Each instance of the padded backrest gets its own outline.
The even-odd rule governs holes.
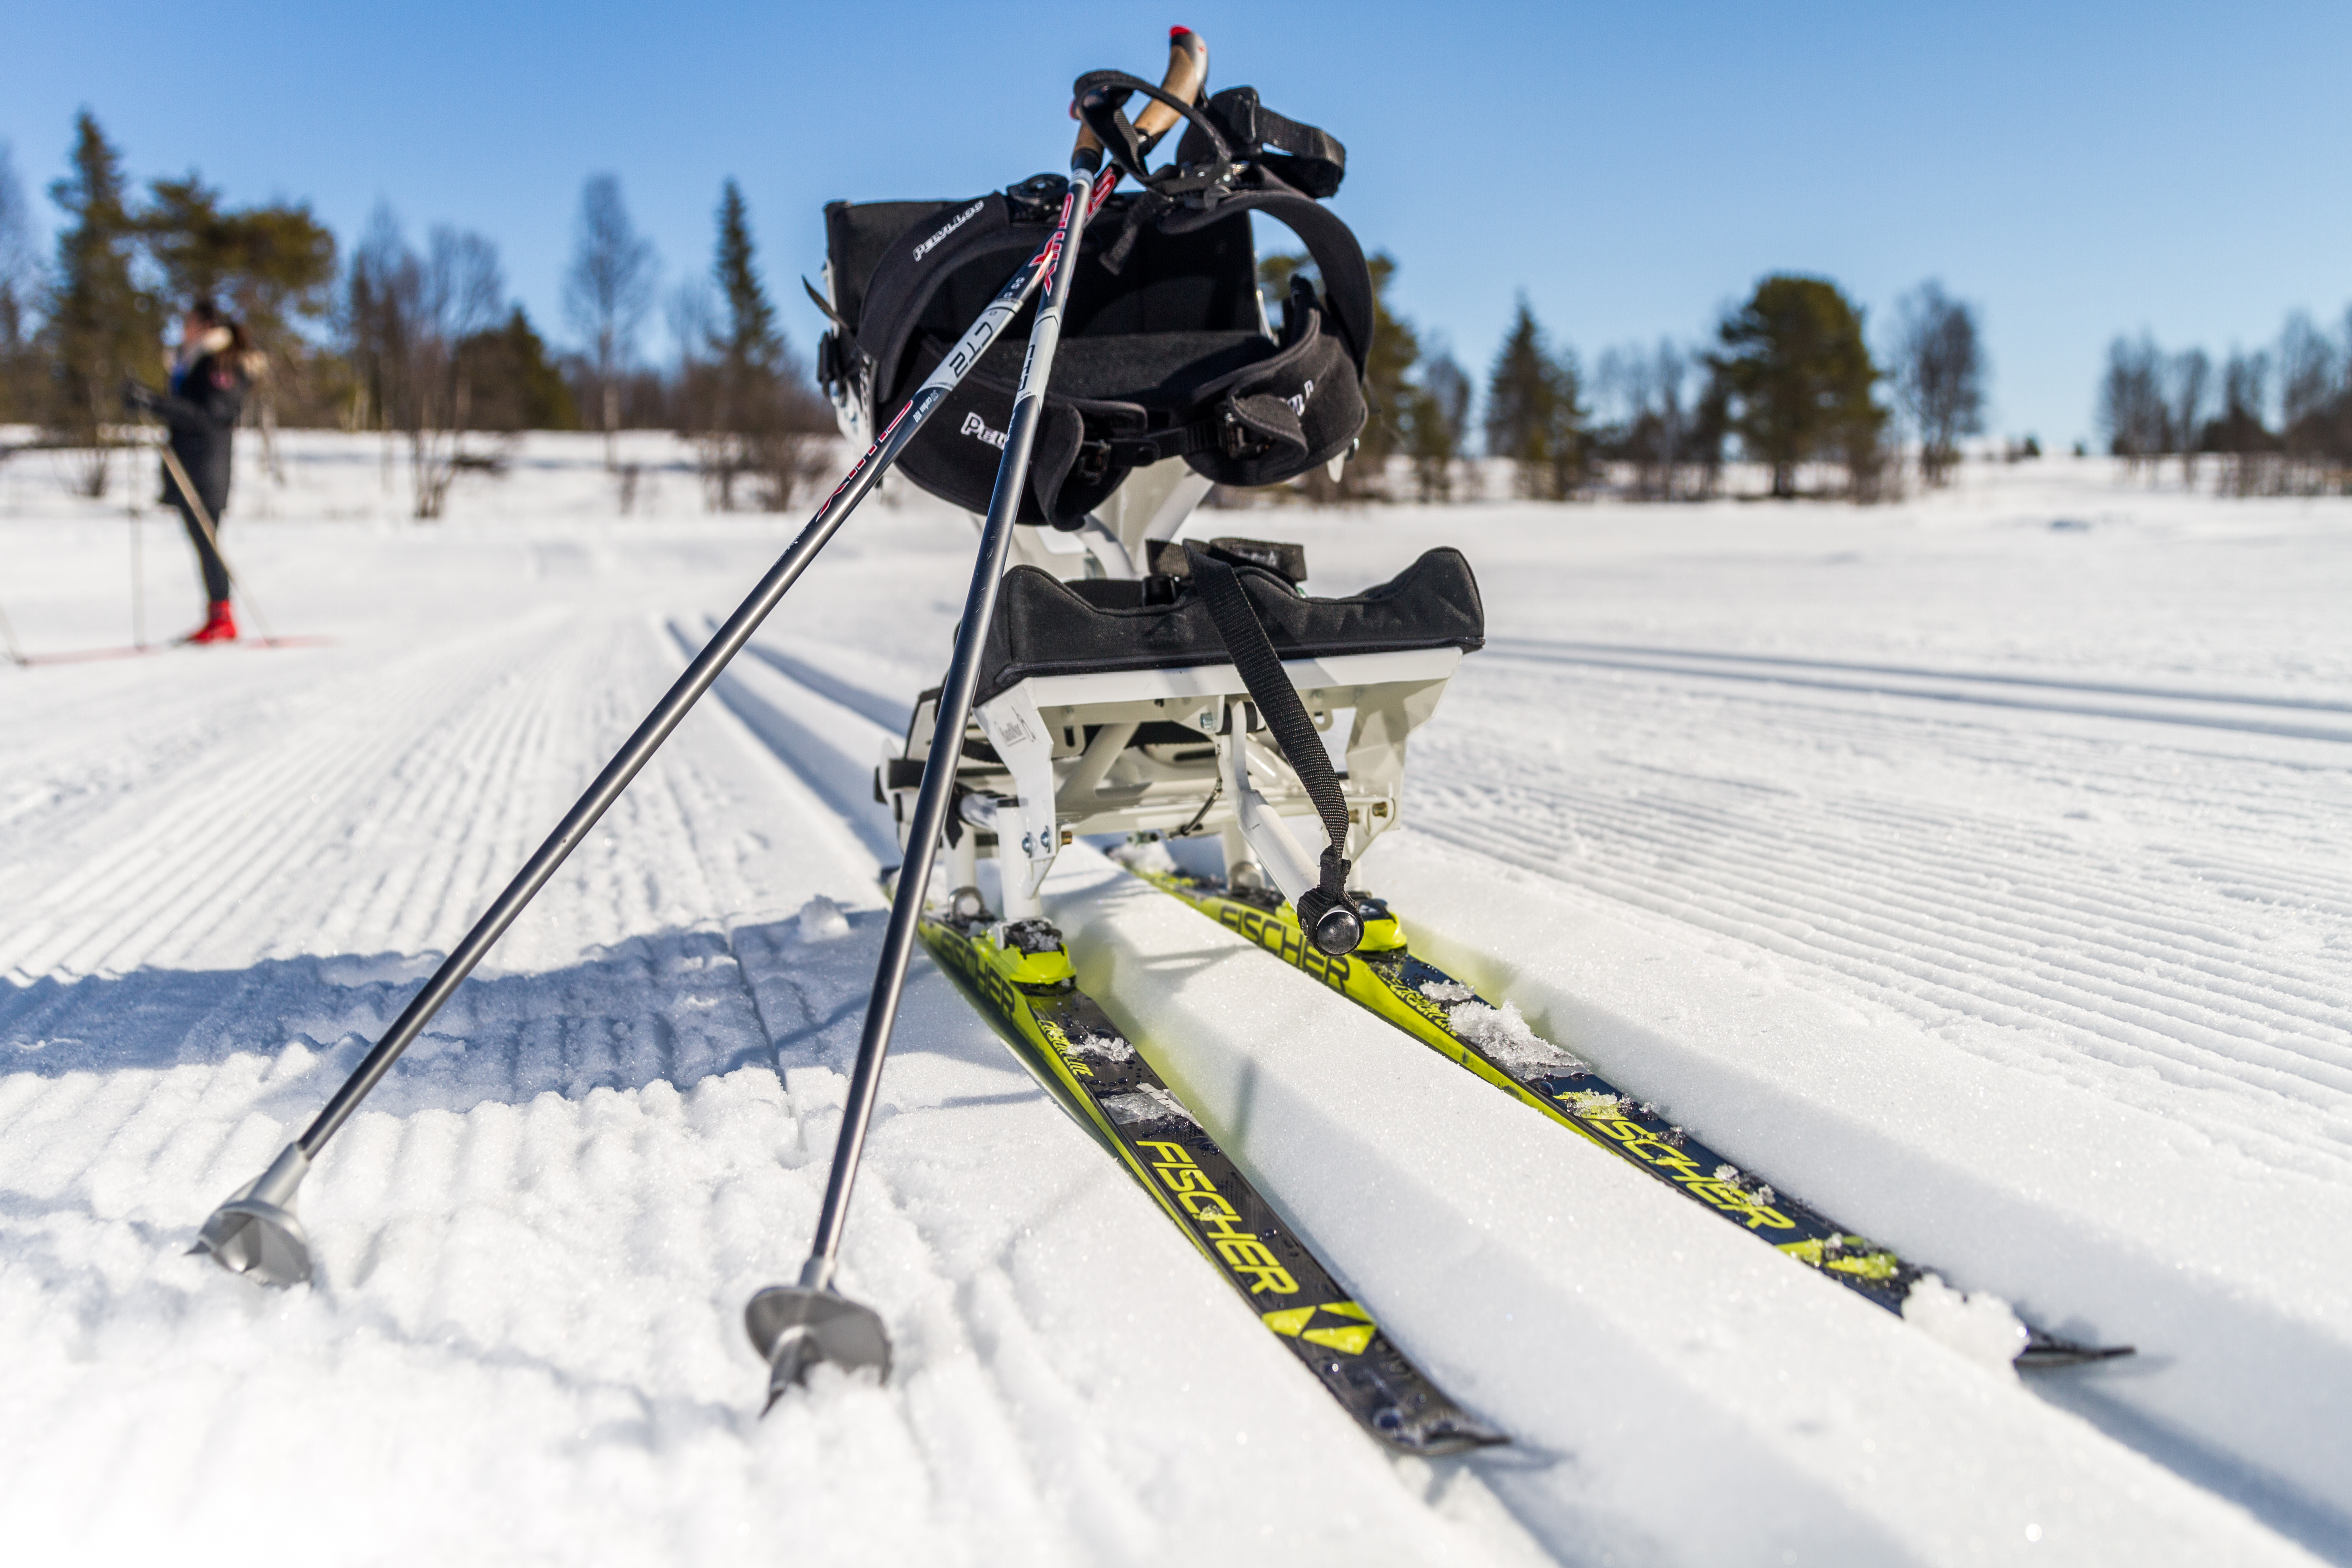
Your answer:
[[[949,202],[898,201],[856,204],[835,201],[824,207],[828,256],[836,311],[855,328],[860,321],[867,283],[886,250],[896,239],[927,219],[950,213],[955,205]]]
[[[1109,268],[1109,251],[1125,231],[1133,197],[1115,195],[1088,224],[1065,325],[1066,338],[1153,333],[1259,331],[1255,246],[1245,213],[1192,231],[1171,234],[1150,223],[1139,226],[1117,271]],[[880,366],[874,393],[879,404],[906,395],[919,358],[926,365],[968,328],[1020,264],[1044,242],[1049,225],[1018,222],[997,226],[986,242],[932,282],[911,332],[901,335],[891,323],[864,320],[867,291],[877,268],[894,249],[916,245],[975,204],[945,202],[834,203],[824,210],[835,309],[870,354],[896,352],[897,363]],[[1026,334],[1026,315],[1006,337],[1016,343]],[[927,341],[934,353],[919,353]]]

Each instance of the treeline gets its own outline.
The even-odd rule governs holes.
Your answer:
[[[1441,344],[1425,352],[1418,332],[1387,305],[1394,261],[1375,255],[1371,268],[1380,309],[1375,349],[1366,372],[1372,413],[1356,456],[1337,481],[1313,476],[1302,486],[1312,498],[1452,500],[1475,482],[1474,451],[1507,461],[1516,495],[1555,501],[1603,493],[1653,501],[1703,500],[1718,493],[1730,454],[1769,468],[1774,497],[1828,492],[1867,502],[1899,493],[1906,466],[1929,488],[1948,482],[1966,437],[1982,432],[1989,372],[1974,310],[1930,280],[1899,300],[1893,332],[1875,355],[1865,335],[1864,312],[1832,281],[1789,273],[1769,276],[1700,342],[1625,346],[1603,352],[1589,378],[1574,349],[1553,342],[1523,297],[1487,371],[1475,420],[1471,377]],[[1306,258],[1280,255],[1261,268],[1274,295]]]
[[[2219,364],[2200,347],[2167,353],[2149,334],[2113,341],[2099,391],[2099,420],[2112,453],[2153,481],[2167,458],[2178,458],[2184,487],[2197,489],[2204,458],[2212,458],[2217,492],[2242,496],[2352,491],[2352,308],[2348,308],[2336,335],[2331,339],[2303,310],[2290,314],[2273,347],[2250,352],[2234,349]]]
[[[79,455],[84,493],[103,495],[123,426],[124,384],[161,384],[164,326],[195,300],[213,300],[246,327],[258,371],[249,403],[268,469],[278,471],[275,432],[281,424],[380,432],[406,448],[415,516],[438,517],[457,473],[499,462],[498,437],[530,429],[604,429],[607,466],[620,467],[614,434],[625,427],[674,429],[690,439],[710,507],[782,509],[817,475],[831,415],[780,331],[757,264],[746,202],[731,179],[720,192],[710,275],[681,283],[666,299],[677,356],[658,370],[643,363],[638,345],[657,295],[657,264],[608,175],[585,185],[562,298],[581,352],[556,353],[509,293],[497,244],[481,234],[436,225],[415,244],[390,208],[379,206],[346,261],[332,233],[302,203],[233,207],[194,174],[134,189],[117,151],[88,111],[79,117],[68,172],[48,192],[65,217],[51,262],[38,257],[30,207],[5,146],[0,148],[0,422],[35,425],[47,443]]]
[[[348,255],[305,203],[236,206],[195,174],[135,185],[95,119],[79,116],[66,172],[47,191],[64,218],[51,258],[37,254],[32,209],[5,147],[0,147],[0,422],[34,425],[47,443],[81,454],[84,489],[101,493],[122,427],[122,383],[160,380],[167,322],[192,300],[212,298],[245,323],[265,368],[249,402],[270,469],[281,424],[380,432],[405,449],[416,515],[438,516],[457,473],[499,460],[500,436],[527,429],[600,429],[616,470],[620,429],[673,429],[689,438],[710,507],[783,508],[818,477],[831,415],[781,331],[751,245],[748,207],[732,180],[720,191],[709,271],[664,291],[657,260],[608,174],[585,183],[562,295],[567,350],[556,348],[510,296],[495,242],[446,225],[415,237],[380,206]],[[1983,432],[1989,376],[1976,311],[1930,280],[1902,298],[1875,343],[1862,309],[1832,280],[1789,273],[1768,276],[1698,339],[1610,347],[1589,363],[1545,328],[1523,297],[1481,377],[1390,307],[1393,258],[1373,257],[1379,328],[1366,378],[1372,414],[1352,462],[1298,485],[1308,500],[1452,500],[1477,492],[1484,458],[1503,460],[1517,496],[1554,500],[1604,494],[1663,502],[1718,495],[1734,458],[1769,470],[1772,495],[1833,494],[1865,502],[1949,481],[1967,437]],[[2251,494],[2352,485],[2352,314],[2334,339],[2297,314],[2273,349],[2214,363],[2200,351],[2164,353],[2150,338],[2116,341],[2101,390],[2101,418],[2114,451],[2152,473],[2158,457],[2179,457],[2190,483],[2214,455],[2224,489]],[[1262,265],[1269,298],[1280,298],[1305,256],[1272,255]],[[658,365],[644,351],[648,323],[661,314],[677,352]]]

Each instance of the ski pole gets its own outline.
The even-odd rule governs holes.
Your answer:
[[[889,1338],[877,1312],[838,1295],[832,1288],[855,1183],[950,798],[984,647],[1026,477],[1093,190],[1117,174],[1104,172],[1102,146],[1090,132],[1082,132],[1072,155],[1068,191],[1048,251],[1054,253],[1045,296],[1036,315],[948,674],[937,700],[937,721],[898,878],[814,1238],[796,1286],[772,1286],[757,1293],[745,1308],[746,1331],[770,1369],[768,1408],[821,1361],[852,1370],[871,1366],[887,1378],[890,1356]],[[1191,76],[1178,92],[1189,103],[1205,72],[1206,50],[1197,37],[1179,28],[1171,37],[1171,77]]]
[[[130,529],[131,563],[133,580],[133,647],[142,652],[145,648],[144,621],[143,531],[137,512],[126,510]]]
[[[262,633],[264,643],[276,641],[268,620],[243,578],[236,572],[222,551],[211,515],[175,451],[171,447],[168,438],[159,445],[159,451],[174,483],[189,506],[190,511],[237,595],[242,598]]]
[[[133,648],[143,652],[146,647],[144,614],[143,532],[138,502],[139,483],[135,458],[130,458],[125,487],[125,513],[129,530],[130,558],[132,577]],[[135,450],[144,443],[134,442],[131,450]]]
[[[545,840],[399,1015],[298,1140],[289,1144],[261,1175],[241,1188],[208,1216],[191,1251],[209,1255],[225,1268],[286,1287],[310,1278],[308,1239],[292,1209],[292,1200],[320,1152],[663,743],[994,339],[1008,326],[1058,256],[1058,233],[1014,273],[927,380],[907,402],[738,608],[723,624]],[[1108,195],[1110,181],[1097,183],[1088,211]]]

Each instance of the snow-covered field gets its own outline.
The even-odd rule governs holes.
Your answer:
[[[1958,491],[1896,506],[1467,507],[1202,514],[1192,530],[1303,540],[1319,593],[1353,591],[1446,542],[1479,570],[1492,633],[1415,744],[1405,825],[1366,864],[1420,946],[1766,1179],[2056,1331],[2140,1346],[2130,1361],[2018,1379],[1822,1281],[1076,847],[1048,893],[1089,986],[1405,1349],[1515,1444],[1439,1463],[1392,1459],[1368,1441],[919,958],[850,1229],[843,1284],[890,1321],[899,1368],[886,1388],[826,1373],[765,1419],[740,1306],[805,1255],[880,927],[875,870],[895,857],[866,782],[880,742],[944,660],[972,541],[965,521],[908,490],[873,502],[329,1151],[301,1194],[318,1280],[273,1295],[184,1254],[203,1215],[298,1131],[801,521],[709,515],[666,439],[631,438],[646,471],[627,518],[589,439],[534,437],[504,477],[461,479],[448,522],[417,525],[372,442],[295,435],[282,489],[246,453],[226,542],[275,628],[333,642],[0,669],[0,1511],[23,1560],[422,1562],[2178,1563],[2352,1561],[2352,500],[2227,502],[2121,485],[2102,460],[1969,467]],[[151,637],[194,624],[197,592],[175,522],[67,495],[63,467],[25,452],[0,464],[0,607],[32,654],[128,641],[138,529]],[[820,895],[851,911],[846,932],[799,913]]]

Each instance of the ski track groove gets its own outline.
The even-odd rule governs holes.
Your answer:
[[[128,901],[131,912],[89,921],[68,917],[25,930],[6,962],[19,974],[132,966],[150,956],[141,933],[187,921],[191,904],[201,898],[204,874],[221,863],[234,864],[236,853],[259,854],[271,840],[288,847],[299,842],[297,833],[278,830],[317,820],[324,812],[296,813],[290,822],[257,811],[244,834],[216,837],[201,831],[228,797],[274,809],[309,794],[312,781],[331,771],[315,749],[282,742],[226,760],[209,759],[190,771],[178,798],[94,856],[84,879],[71,886],[74,904],[104,907],[114,898],[139,888],[147,897]]]
[[[1949,912],[1890,902],[1874,909],[1838,895],[1856,885],[1809,879],[1803,892],[1743,877],[1738,864],[1681,845],[1682,857],[1661,856],[1655,869],[1707,875],[1712,894],[1683,887],[1671,893],[1652,892],[1633,874],[1579,865],[1572,878],[1624,900],[1669,915],[1686,915],[1718,934],[1753,938],[1792,957],[1828,956],[1851,961],[1836,967],[1864,980],[1894,974],[2000,1006],[2008,1022],[2032,1018],[2039,1008],[2057,1008],[2066,1023],[2210,1073],[2206,1085],[2230,1079],[2325,1109],[2336,1100],[2313,1097],[2313,1073],[2326,1068],[2297,1052],[2285,1063],[2245,1059],[2264,1047],[2209,1016],[2162,1005],[2165,992],[2083,975],[2023,942],[2006,948],[1956,939]],[[1552,876],[1560,875],[1559,856],[1530,856],[1523,836],[1453,820],[1419,830]],[[1950,964],[1916,960],[1913,936],[1933,929]],[[2167,1037],[2165,1029],[2193,1029],[2193,1037]],[[1593,810],[1591,819],[1607,821],[1605,811]]]
[[[518,668],[468,679],[478,649],[400,664],[372,676],[369,718],[337,709],[324,721],[278,726],[285,732],[252,747],[228,741],[176,781],[176,798],[93,857],[84,878],[52,882],[51,908],[69,893],[72,906],[103,909],[118,900],[132,913],[78,920],[68,910],[23,930],[0,962],[16,973],[116,973],[197,952],[225,921],[251,917],[245,901],[268,889],[299,909],[337,897],[331,877],[318,878],[307,897],[288,872],[296,860],[349,849],[353,840],[449,814],[485,760],[499,782],[512,782],[515,732],[525,726],[545,749],[548,718],[519,719],[511,710],[538,706],[499,700],[575,657],[568,637]],[[414,869],[409,882],[396,882],[340,922],[323,910],[325,935],[354,923],[396,940],[409,933]],[[436,707],[456,712],[455,722],[429,727],[422,741],[388,718]],[[452,891],[475,888],[452,872],[434,900],[425,926],[442,921]],[[302,931],[311,910],[283,922]],[[475,765],[452,768],[452,759],[471,757]]]
[[[1610,751],[1597,755],[1555,735],[1482,721],[1524,706],[1528,683],[1504,667],[1501,678],[1458,683],[1470,740],[1453,742],[1442,721],[1416,749],[1406,818],[1419,833],[1542,876],[1617,910],[1754,944],[1830,974],[1982,1054],[2068,1075],[2070,1060],[2107,1092],[2294,1169],[2340,1177],[2349,1151],[2340,1124],[2352,1088],[2352,1035],[2339,1008],[2341,933],[2305,952],[2276,942],[2257,946],[2198,911],[2214,900],[2254,898],[2284,916],[2328,921],[2348,908],[2317,870],[2169,845],[2159,823],[2140,841],[2076,840],[2063,828],[1822,775],[1825,759],[1928,745],[1963,770],[2022,773],[2068,799],[2095,773],[2206,826],[2234,813],[2306,837],[2338,860],[2326,826],[2348,770],[2265,754],[2230,758],[2064,731],[2006,738],[1877,692],[1845,709],[1683,688],[1601,669],[1566,691],[1578,731],[1609,734]],[[1716,776],[1656,758],[1640,743],[1656,723],[1643,706],[1706,700],[1725,738],[1744,752],[1762,730],[1784,747],[1810,748],[1796,787]],[[2257,1134],[2171,1093],[2146,1091],[2147,1072],[2179,1089],[2229,1092],[2294,1124]],[[2000,1048],[1948,1026],[1973,1017],[2011,1030]],[[2205,777],[2217,761],[2238,771],[2223,788]]]
[[[1612,658],[1655,658],[1685,662],[1661,668],[1658,672],[1704,676],[1711,666],[1727,670],[1786,668],[2028,688],[2097,695],[2121,696],[2201,704],[2260,706],[2352,714],[2352,703],[2316,699],[2104,681],[2063,680],[2047,675],[2025,675],[1981,670],[1969,671],[1759,654],[1740,654],[1638,645],[1581,643],[1500,636],[1490,638],[1486,648],[1499,657],[1549,662],[1601,662]],[[1608,668],[1649,668],[1653,666],[1604,666]]]
[[[1780,837],[1787,846],[1817,856],[1824,869],[1810,885],[1814,897],[1788,906],[1811,915],[1835,916],[1842,906],[1832,891],[1868,889],[1879,893],[1877,909],[1907,915],[1906,928],[1936,919],[1963,922],[1982,933],[1982,945],[1948,944],[1956,956],[2028,961],[2046,978],[2065,981],[2107,999],[2130,1002],[2135,989],[2144,989],[2293,1036],[2299,1025],[2320,1025],[2321,1030],[2300,1043],[2318,1059],[2340,1068],[2344,1059],[2315,1009],[2282,1005],[2276,998],[2254,995],[2227,974],[2211,974],[2210,955],[2168,942],[2174,931],[2153,924],[2139,928],[2143,941],[2169,945],[2164,960],[2183,969],[2207,970],[2211,984],[2193,986],[2158,978],[2118,984],[2116,975],[2135,970],[2133,952],[2099,939],[2078,921],[2032,918],[2021,909],[1968,902],[1971,889],[1966,879],[1946,879],[1933,864],[1921,864],[1901,879],[1845,850],[1841,840],[1823,835],[1788,835],[1765,830],[1753,836]],[[1643,811],[1618,811],[1605,796],[1558,796],[1587,823],[1602,823],[1627,835],[1643,830],[1646,820],[1700,817],[1686,803],[1644,803]],[[1708,852],[1709,834],[1696,830],[1671,835],[1661,827],[1647,834],[1663,864],[1681,856],[1682,868],[1715,871],[1717,887],[1738,886],[1722,874],[1737,865]],[[1906,898],[1903,889],[1942,880],[1954,896],[1939,902]],[[2116,910],[2075,900],[2071,913],[2116,920]],[[2081,957],[2050,951],[2042,939],[2076,939]],[[2044,889],[2033,889],[2024,896],[2066,910],[2070,902]],[[1871,907],[1854,899],[1855,922],[1868,928]],[[1700,826],[1732,831],[1742,826],[1719,818]],[[1557,840],[1550,846],[1559,857],[1572,853],[1572,846]],[[2308,982],[2294,990],[2316,996],[2321,987]],[[1758,889],[1756,908],[1766,910],[1766,895]],[[2107,963],[2095,969],[2091,961],[2105,954]]]
[[[1790,909],[1832,917],[1839,907],[1830,889],[1875,889],[1879,909],[1916,917],[1906,924],[1874,921],[1859,911],[1850,918],[1861,928],[1895,939],[1939,914],[1979,933],[1979,942],[1945,942],[1955,957],[2024,961],[2043,979],[2136,1008],[2138,991],[2238,1017],[2244,1023],[2289,1033],[2301,1024],[2325,1026],[2324,987],[2315,979],[2294,988],[2293,1000],[2312,1005],[2293,1007],[2215,968],[2213,952],[2173,941],[2189,932],[2152,922],[2126,926],[2119,906],[2068,897],[2050,883],[2018,889],[2019,903],[2004,906],[1966,901],[1980,884],[1998,880],[1988,859],[1984,875],[1974,879],[1955,875],[1948,859],[1908,857],[1909,866],[1888,866],[1889,857],[1864,857],[1851,852],[1850,840],[1822,831],[1739,822],[1724,813],[1686,801],[1643,801],[1636,809],[1618,809],[1607,797],[1540,791],[1523,784],[1510,787],[1526,795],[1548,794],[1583,821],[1606,820],[1625,837],[1640,830],[1644,816],[1685,826],[1683,833],[1650,832],[1650,842],[1681,851],[1691,868],[1712,865],[1719,872],[1732,863],[1706,853],[1706,846],[1745,827],[1748,836],[1803,852],[1824,871],[1811,883],[1814,898],[1790,904]],[[2169,963],[2203,973],[2211,984],[2194,987],[2156,976],[2120,980],[2155,942],[2169,947]],[[2352,1052],[2323,1034],[2298,1042],[2308,1065],[2336,1069],[2352,1089]],[[2107,937],[2080,916],[2106,920],[2138,938],[2137,943]],[[1906,891],[1939,889],[1954,896],[1942,902],[1906,896]],[[1531,827],[1529,840],[1549,839],[1560,854],[1570,853],[1569,843]],[[2074,953],[2045,945],[2049,939],[2074,941]],[[2054,912],[2034,919],[2037,905]],[[2292,1071],[2300,1062],[2273,1063]],[[2292,1055],[2288,1039],[2277,1048]]]
[[[1856,811],[1883,813],[1915,828],[1941,835],[1949,834],[1956,826],[1948,813],[1938,815],[1906,806],[1901,802],[1865,797],[1853,804]],[[1995,818],[1985,818],[1968,824],[1972,832],[2008,831],[2008,825]],[[1488,766],[1510,761],[1509,753],[1494,753],[1489,751]],[[2190,804],[2201,806],[2219,804],[2200,799]],[[2299,882],[2306,879],[2289,872],[2286,879]],[[2012,863],[2001,868],[2011,871],[2017,868]],[[2242,874],[2254,868],[2241,865]]]
[[[1793,673],[1795,669],[1870,671],[1874,667],[1836,665],[1822,661],[1733,659],[1717,656],[1682,656],[1675,662],[1536,651],[1516,639],[1497,639],[1493,650],[1498,659],[1643,673],[1717,682],[1745,682],[1859,696],[1993,708],[2052,715],[2161,724],[2341,743],[2352,742],[2352,730],[2216,713],[2210,709],[2245,706],[2346,711],[2342,705],[2092,687],[2013,677],[1990,678],[1922,671],[1904,679],[1944,683],[1941,690],[1930,685],[1892,686],[1831,675]],[[2139,699],[2147,704],[2139,708],[2104,706],[1967,689],[1985,684]],[[1715,662],[1702,667],[1697,660],[1710,657]]]

